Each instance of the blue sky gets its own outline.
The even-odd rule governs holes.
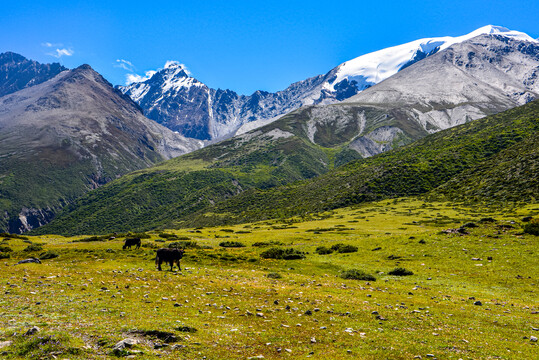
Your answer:
[[[277,91],[285,88],[293,82],[324,73],[343,62],[369,52],[425,37],[463,35],[487,24],[498,25],[525,32],[535,38],[539,37],[539,0],[491,1],[359,1],[200,1],[55,1],[44,1],[4,2],[0,16],[0,52],[12,51],[41,62],[59,62],[70,68],[87,63],[114,84],[124,84],[128,73],[143,75],[147,71],[163,67],[167,60],[176,60],[186,65],[194,77],[214,88],[228,88],[243,94],[250,94],[256,90]]]

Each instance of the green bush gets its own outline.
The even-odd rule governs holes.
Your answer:
[[[539,236],[539,220],[535,219],[533,219],[528,223],[524,225],[523,229],[524,233],[534,235]]]
[[[10,258],[10,254],[8,253],[0,252],[0,259],[6,259]]]
[[[270,241],[268,242],[256,242],[251,245],[254,247],[262,247],[276,245],[283,245],[283,243],[278,241]]]
[[[335,251],[331,249],[324,246],[320,246],[316,248],[315,252],[320,255],[325,255],[330,254],[334,252]]]
[[[331,250],[335,251],[339,253],[348,253],[357,252],[358,250],[359,249],[355,246],[351,245],[347,245],[340,243],[338,244],[336,244],[331,247]]]
[[[398,267],[388,272],[389,275],[400,276],[406,276],[413,275],[413,272],[404,268],[400,267]]]
[[[280,259],[287,260],[304,259],[305,257],[304,253],[294,249],[290,248],[285,249],[273,247],[265,251],[260,254],[261,257],[267,259]]]
[[[178,248],[182,249],[191,248],[200,248],[196,241],[180,241],[178,242],[174,242],[169,244],[169,248]]]
[[[32,244],[23,249],[24,252],[28,252],[41,251],[43,250],[43,248],[41,244]]]
[[[224,247],[230,248],[234,248],[245,247],[245,246],[243,243],[235,241],[224,241],[219,244],[219,246]]]
[[[4,252],[5,253],[14,251],[9,247],[7,246],[0,246],[0,252]]]
[[[107,241],[109,237],[106,235],[104,236],[94,236],[86,238],[75,240],[71,241],[74,242],[103,242]]]
[[[276,272],[270,272],[272,273],[268,273],[266,276],[271,279],[278,279],[282,278],[282,275]]]
[[[57,257],[60,256],[56,253],[51,251],[47,251],[39,255],[39,259],[42,260],[52,259]]]
[[[376,281],[376,278],[372,275],[365,272],[361,270],[355,269],[351,269],[349,270],[343,271],[340,275],[341,278],[346,279],[359,280],[372,281]]]
[[[15,239],[29,240],[28,239],[28,237],[23,236],[16,234],[11,234],[3,232],[4,233],[0,233],[0,237]]]

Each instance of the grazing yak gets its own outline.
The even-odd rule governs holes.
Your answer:
[[[125,241],[123,248],[124,251],[127,248],[131,249],[131,246],[136,246],[136,249],[139,249],[141,245],[141,239],[139,238],[126,238]]]
[[[169,263],[171,267],[171,272],[173,269],[174,263],[176,263],[180,272],[181,270],[180,263],[180,259],[183,257],[184,251],[183,249],[171,248],[162,248],[157,251],[155,262],[159,271],[161,271],[161,263],[165,262]]]

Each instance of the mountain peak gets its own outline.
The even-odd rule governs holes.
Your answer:
[[[501,26],[491,25],[487,25],[479,28],[468,34],[463,36],[469,39],[477,36],[486,34],[491,35],[500,35],[512,38],[518,40],[522,40],[526,41],[537,42],[538,41],[527,34],[519,31],[509,29]]]

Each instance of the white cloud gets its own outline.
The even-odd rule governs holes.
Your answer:
[[[53,47],[63,47],[63,44],[59,43],[43,42],[45,43],[41,43],[41,46],[50,48]]]
[[[116,62],[117,63],[113,66],[116,67],[121,68],[128,71],[134,71],[135,67],[134,66],[130,61],[122,59],[117,59]]]
[[[136,74],[127,74],[126,77],[126,85],[128,85],[135,82],[143,82],[151,78],[157,71],[150,70],[150,71],[145,72],[145,75],[143,76]]]
[[[68,49],[65,48],[61,49],[56,49],[55,52],[49,53],[46,54],[56,58],[60,58],[63,56],[71,56],[75,53],[74,52],[72,49]]]

